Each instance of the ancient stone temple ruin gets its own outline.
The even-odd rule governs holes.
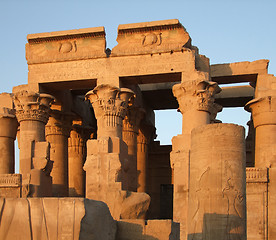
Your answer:
[[[22,239],[73,240],[169,240],[271,240],[276,239],[276,215],[274,209],[276,196],[276,78],[267,72],[268,60],[210,65],[208,57],[199,54],[198,48],[192,45],[191,37],[177,19],[163,21],[118,25],[117,45],[111,50],[106,48],[105,31],[103,27],[27,35],[26,56],[28,67],[28,84],[14,87],[12,93],[1,93],[0,98],[0,240]],[[182,117],[182,132],[172,138],[172,145],[161,145],[156,139],[154,110],[178,109]],[[222,123],[216,119],[217,113],[228,107],[244,107],[245,111],[251,112],[251,119],[248,123],[249,130],[246,137],[244,127],[233,124]],[[20,149],[19,174],[15,173],[14,143],[16,138]],[[250,83],[246,85],[226,86],[234,83]]]

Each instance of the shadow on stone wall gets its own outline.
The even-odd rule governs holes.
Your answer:
[[[148,235],[144,233],[145,229],[145,225],[133,222],[126,222],[122,220],[123,221],[118,222],[118,227],[116,240],[141,240],[139,239],[148,240],[159,240],[159,239],[152,236]],[[142,221],[138,221],[140,222],[142,223]]]
[[[196,225],[200,224],[196,221],[195,224],[191,224],[191,228],[190,233],[193,227],[195,229],[194,233],[188,234],[188,240],[203,240],[201,239],[208,240],[245,240],[245,227],[241,218],[237,216],[233,215],[221,214],[205,214],[203,218],[202,228],[202,232],[196,232],[196,229],[198,229],[201,227]]]

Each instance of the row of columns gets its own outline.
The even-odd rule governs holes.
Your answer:
[[[85,153],[84,154],[85,142],[91,134],[92,129],[86,129],[78,122],[72,126],[72,114],[68,114],[58,110],[51,110],[50,107],[55,98],[50,95],[23,90],[11,94],[1,93],[1,101],[4,106],[0,106],[0,144],[1,148],[0,165],[0,174],[13,174],[15,165],[14,154],[14,142],[17,134],[20,151],[20,167],[19,171],[22,175],[23,182],[34,186],[28,196],[35,196],[68,196],[68,185],[71,190],[69,196],[84,196],[85,182],[83,168]],[[45,181],[45,175],[49,186],[42,186]],[[73,176],[68,180],[68,167],[70,172],[69,176]],[[68,166],[68,154],[69,152],[70,165]],[[43,188],[48,189],[47,193],[43,192]],[[70,145],[68,147],[68,137]],[[9,101],[9,105],[5,102]],[[52,189],[48,188],[52,185]]]
[[[39,171],[45,171],[47,165],[47,174],[51,171],[52,183],[52,190],[53,196],[84,196],[85,182],[83,167],[85,160],[86,141],[89,139],[93,129],[82,126],[81,121],[74,121],[72,125],[73,115],[56,109],[50,109],[51,104],[54,100],[53,96],[46,94],[41,94],[23,90],[15,93],[13,99],[15,109],[3,110],[0,116],[0,123],[5,127],[0,129],[0,142],[3,142],[2,146],[6,148],[1,156],[1,174],[14,173],[14,141],[16,137],[16,131],[18,136],[20,151],[20,172],[25,180],[30,178],[30,173],[39,165]],[[118,112],[114,114],[114,108],[112,109],[108,106],[102,110],[100,106],[105,102],[111,106],[116,102],[111,103],[112,97],[117,88],[111,87],[106,92],[105,87],[101,86],[93,91],[100,95],[100,102],[92,101],[98,121],[98,134],[99,138],[106,135],[122,138],[128,146],[128,159],[124,167],[127,171],[124,174],[124,189],[131,191],[144,191],[146,183],[145,173],[146,169],[148,137],[147,130],[138,127],[145,113],[141,108],[133,107],[128,108],[128,106],[134,96],[132,91],[127,89],[121,89],[120,92],[121,101],[116,103]],[[35,153],[36,152],[41,156],[42,152],[38,152],[38,143],[42,142],[50,143],[50,148],[43,152],[45,155],[43,160],[38,160],[43,163],[34,165]],[[50,154],[46,153],[49,149]]]

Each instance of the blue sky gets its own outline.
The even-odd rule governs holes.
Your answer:
[[[276,1],[270,0],[256,1],[252,0],[212,1],[184,1],[143,0],[137,1],[95,1],[49,0],[45,1],[19,0],[0,0],[0,19],[1,33],[0,44],[1,48],[0,67],[0,92],[11,92],[13,86],[27,83],[27,75],[28,71],[25,56],[26,34],[91,27],[104,26],[106,31],[107,47],[112,48],[116,45],[117,28],[119,24],[171,19],[179,19],[191,36],[193,45],[199,47],[201,53],[210,58],[211,64],[244,61],[252,61],[260,59],[270,59],[269,73],[276,74],[276,53],[275,49],[276,37],[275,25],[276,21]],[[157,118],[158,137],[164,145],[170,143],[170,136],[181,133],[181,115],[174,110],[166,114],[158,113]],[[233,111],[229,109],[218,116],[225,122],[234,122],[244,125],[249,117],[243,110]]]

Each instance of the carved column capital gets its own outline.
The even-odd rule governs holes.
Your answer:
[[[179,110],[180,110],[182,114],[187,111],[190,110],[205,111],[210,113],[214,103],[214,95],[220,92],[221,90],[217,83],[203,80],[204,81],[189,81],[180,83],[173,86],[173,93],[176,98],[177,98],[179,105]]]
[[[155,139],[156,135],[156,128],[152,125],[148,123],[144,122],[143,121],[140,125],[139,132],[137,139],[137,144],[141,144],[146,145],[148,144]]]
[[[127,110],[128,106],[131,105],[134,98],[134,93],[132,90],[124,88],[119,88],[108,85],[99,85],[94,89],[90,91],[86,94],[86,98],[91,102],[94,109],[95,115],[98,122],[98,129],[100,133],[99,135],[103,134],[103,132],[108,131],[116,130],[117,127],[122,128],[122,122],[125,117]]]
[[[139,107],[130,106],[127,110],[126,115],[123,121],[123,131],[129,132],[133,132],[137,134],[138,134],[139,128],[140,123],[145,114],[145,110]]]
[[[53,135],[63,135],[69,138],[72,125],[72,119],[73,115],[71,113],[67,113],[57,110],[51,110],[50,115],[49,121],[45,127],[45,134],[46,136]]]
[[[252,113],[253,120],[255,128],[262,125],[275,125],[276,123],[276,96],[265,96],[267,97],[256,98],[248,102],[245,106],[245,110],[246,110]]]
[[[96,130],[91,127],[87,126],[80,125],[82,123],[78,124],[74,121],[72,126],[70,134],[70,138],[68,140],[68,147],[76,148],[75,149],[77,152],[79,148],[81,150],[87,140],[90,138],[91,134]]]
[[[14,102],[16,110],[16,116],[18,120],[18,122],[31,120],[32,121],[40,121],[46,124],[48,120],[49,116],[50,104],[54,101],[54,97],[48,94],[37,93],[25,90],[17,92],[16,92],[13,97]]]
[[[216,103],[214,103],[212,107],[210,109],[210,123],[221,123],[221,121],[216,119],[216,117],[219,111],[220,112],[221,112],[223,108],[222,106]]]

